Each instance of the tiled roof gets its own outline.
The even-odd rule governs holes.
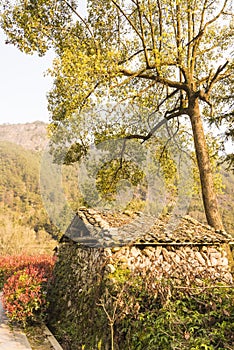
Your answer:
[[[129,213],[113,214],[108,211],[99,212],[93,209],[88,209],[82,206],[77,213],[68,228],[62,240],[68,238],[77,243],[91,247],[103,247],[120,246],[132,244],[139,245],[168,245],[205,244],[209,245],[227,243],[231,241],[232,237],[223,231],[216,231],[212,228],[199,222],[191,217],[187,216],[180,218],[172,219],[168,216],[167,218],[162,220],[151,216],[140,213],[130,216]]]

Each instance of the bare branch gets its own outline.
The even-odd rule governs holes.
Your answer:
[[[141,10],[139,3],[139,0],[137,0],[137,7],[139,20],[141,32],[141,38],[143,39],[141,39],[144,51],[147,68],[148,67],[150,66],[149,60],[148,53],[146,46],[144,31],[144,29]]]
[[[148,0],[149,16],[149,23],[151,32],[151,36],[153,47],[153,53],[155,61],[156,61],[157,56],[156,55],[156,42],[155,40],[154,29],[152,15],[152,8],[151,4],[152,5],[150,0]]]
[[[93,87],[84,98],[82,102],[80,107],[80,111],[81,111],[83,107],[85,104],[85,103],[89,98],[95,91],[99,85],[100,83],[101,82],[97,82]]]
[[[125,74],[123,72],[126,70],[120,69],[120,73],[122,73],[124,74],[123,75],[128,77],[128,79],[126,79],[118,84],[114,85],[112,88],[112,89],[118,87],[116,86],[121,86],[125,84],[130,81],[130,80],[139,76],[139,74],[143,73],[144,71],[145,73],[145,68],[141,69],[139,71],[133,72],[131,73],[133,74]]]
[[[125,136],[124,139],[137,139],[142,140],[142,144],[143,143],[151,138],[159,128],[160,128],[165,124],[167,124],[169,120],[179,117],[184,114],[187,114],[189,110],[185,109],[175,108],[174,110],[166,112],[163,119],[154,126],[147,135],[135,134]]]
[[[180,65],[182,61],[181,57],[181,53],[180,49],[181,45],[181,9],[179,4],[177,4],[176,7],[176,36],[177,54],[178,62]]]
[[[191,7],[188,7],[187,12],[187,19],[188,27],[187,29],[188,33],[187,37],[188,43],[186,46],[188,47],[187,56],[187,66],[190,67],[191,59],[191,47],[190,42],[191,44],[192,30],[192,11]],[[189,3],[188,3],[189,5],[191,4]]]
[[[202,37],[204,33],[204,29],[202,30],[200,30],[198,34],[193,38],[189,41],[191,42],[189,42],[184,46],[188,46],[192,43],[197,41]]]
[[[206,92],[206,94],[209,94],[214,84],[219,80],[220,80],[221,76],[220,73],[226,68],[229,63],[229,61],[226,61],[224,64],[219,66],[216,72],[213,77],[210,81],[210,83],[207,87]]]
[[[209,96],[205,93],[204,93],[201,91],[199,96],[201,100],[207,103],[210,108],[211,112],[210,111],[210,116],[213,117],[214,113],[214,109],[213,105],[209,100]]]
[[[162,105],[162,104],[166,102],[166,100],[170,99],[172,97],[181,90],[177,89],[175,90],[164,98],[157,107],[157,110],[159,110],[159,109]]]
[[[199,32],[202,30],[204,23],[205,12],[208,1],[209,0],[205,0],[204,3],[202,10],[200,24]]]
[[[203,25],[206,7],[207,0],[206,0],[204,4],[202,14],[200,27],[199,32],[191,41],[191,42],[186,45],[190,45],[193,41],[192,59],[191,62],[191,66],[192,74],[193,74],[195,62],[196,58],[197,50],[204,34],[207,27],[211,24],[215,22],[222,14],[226,6],[228,0],[225,0],[221,9],[217,15]]]
[[[118,64],[120,65],[124,63],[128,62],[136,56],[141,53],[144,52],[144,49],[141,49],[139,50],[124,60],[120,61]],[[145,48],[149,51],[151,51],[153,50],[149,48]]]
[[[228,0],[225,0],[221,9],[219,13],[213,18],[204,25],[203,30],[205,30],[209,25],[213,23],[222,15],[227,4]]]
[[[130,25],[134,30],[141,40],[143,41],[142,35],[140,33],[130,18],[126,14],[123,10],[121,6],[117,4],[118,3],[114,0],[111,0],[111,1],[116,7],[128,22]]]
[[[162,49],[162,38],[163,26],[162,22],[163,24],[162,17],[162,10],[160,0],[157,0],[157,2],[159,13],[158,19],[159,23],[159,32],[160,36],[159,45],[159,53]]]
[[[151,74],[149,73],[145,73],[145,69],[142,69],[137,72],[132,72],[126,69],[121,69],[120,71],[123,75],[134,78],[135,77],[141,78],[143,79],[152,80],[156,82],[176,89],[183,90],[187,92],[189,91],[189,87],[185,83],[169,80],[171,79],[164,78],[160,76]]]

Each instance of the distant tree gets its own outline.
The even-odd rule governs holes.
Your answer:
[[[204,207],[208,223],[217,229],[223,229],[217,202],[203,124],[204,120],[213,121],[216,114],[215,110],[222,108],[222,120],[229,120],[225,113],[223,104],[216,104],[227,97],[229,86],[233,81],[233,58],[231,58],[231,46],[233,42],[233,17],[232,0],[125,0],[87,0],[87,14],[82,18],[76,1],[32,0],[20,0],[16,2],[3,0],[2,26],[10,42],[29,54],[35,51],[42,55],[52,46],[57,54],[51,74],[54,78],[54,86],[49,95],[49,107],[52,114],[51,130],[58,129],[54,141],[65,145],[68,130],[74,128],[78,141],[75,148],[81,155],[85,154],[87,146],[93,139],[89,137],[93,131],[94,138],[104,134],[105,138],[117,136],[127,141],[133,139],[144,142],[150,139],[163,124],[170,126],[173,120],[183,124],[185,115],[190,120],[200,176]],[[118,105],[124,101],[130,107],[139,106],[137,116],[132,113],[122,113],[121,120],[115,119],[115,113],[105,120],[96,114],[96,121],[85,124],[90,108],[98,105],[102,100],[107,105],[114,102]],[[146,116],[144,107],[149,111]]]

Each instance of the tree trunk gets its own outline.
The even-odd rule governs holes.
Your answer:
[[[221,217],[219,212],[218,203],[215,191],[212,171],[209,157],[203,125],[201,116],[200,111],[198,98],[193,97],[191,104],[190,102],[189,113],[193,132],[196,155],[199,171],[202,191],[203,203],[208,224],[213,227],[217,230],[224,230],[223,225]]]

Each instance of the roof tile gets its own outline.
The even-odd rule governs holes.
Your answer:
[[[64,236],[80,244],[91,247],[108,247],[128,245],[130,244],[135,245],[168,245],[205,244],[209,245],[226,243],[231,241],[232,237],[224,231],[216,231],[212,228],[199,222],[190,216],[178,217],[173,217],[174,221],[169,215],[163,219],[156,218],[142,213],[135,213],[131,216],[123,213],[112,213],[109,211],[99,211],[92,209],[81,207],[77,213],[68,228]],[[153,225],[148,225],[150,221]]]

